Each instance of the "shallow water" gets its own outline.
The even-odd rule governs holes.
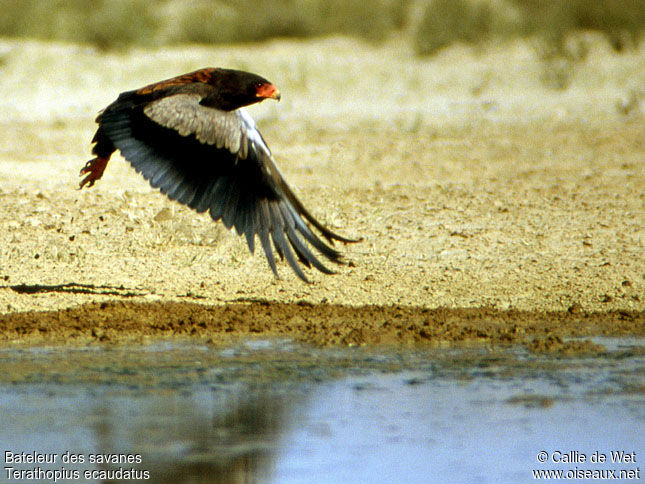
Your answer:
[[[253,340],[231,348],[169,344],[142,347],[71,349],[44,348],[0,351],[1,384],[0,403],[0,445],[5,462],[1,482],[50,482],[54,479],[10,479],[7,468],[61,472],[59,482],[107,482],[124,474],[100,474],[95,471],[139,470],[140,482],[224,483],[235,482],[407,482],[517,483],[534,481],[532,470],[591,471],[630,471],[633,478],[622,482],[638,482],[643,459],[645,427],[644,340],[596,340],[608,349],[604,356],[567,358],[531,354],[519,348],[407,351],[355,349],[316,349],[282,341]],[[20,453],[55,453],[56,464],[7,462]],[[102,464],[89,461],[105,454],[129,454],[135,463]],[[611,463],[611,451],[634,453],[635,462]],[[66,450],[81,457],[85,462],[62,462]],[[594,451],[607,455],[604,463],[590,462]],[[539,451],[547,451],[547,463],[537,462]]]

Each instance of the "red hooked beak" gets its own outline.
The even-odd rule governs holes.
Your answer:
[[[265,83],[257,87],[256,93],[256,97],[264,99],[270,98],[279,101],[281,97],[279,90],[277,89],[275,85],[269,83]]]

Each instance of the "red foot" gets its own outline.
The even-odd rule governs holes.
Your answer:
[[[85,166],[81,169],[80,173],[81,175],[88,174],[80,183],[79,188],[83,188],[86,184],[88,188],[93,186],[96,181],[101,178],[107,165],[109,158],[105,158],[97,157],[87,162]]]

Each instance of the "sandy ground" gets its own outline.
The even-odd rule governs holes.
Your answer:
[[[110,55],[74,46],[0,42],[0,344],[81,344],[182,336],[219,343],[245,335],[285,336],[318,344],[450,344],[454,342],[523,343],[536,350],[594,350],[594,344],[565,342],[569,336],[645,334],[645,118],[639,109],[645,78],[645,49],[616,56],[600,39],[590,38],[590,57],[572,71],[571,85],[564,91],[550,90],[539,81],[543,68],[528,42],[474,50],[456,46],[429,60],[416,60],[397,41],[378,48],[343,39],[267,44],[225,48],[194,48]],[[121,91],[210,64],[258,71],[278,85],[284,97],[282,103],[265,103],[251,109],[286,178],[317,217],[341,234],[365,238],[360,244],[341,247],[349,263],[330,276],[309,272],[314,284],[303,284],[283,263],[276,281],[261,254],[249,255],[244,241],[203,215],[196,214],[156,193],[119,157],[115,157],[102,180],[90,190],[78,191],[78,171],[89,157],[94,115]]]

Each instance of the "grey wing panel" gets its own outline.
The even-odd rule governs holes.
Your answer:
[[[245,159],[247,155],[247,142],[246,127],[238,111],[223,111],[199,104],[203,96],[192,93],[190,94],[178,94],[155,100],[143,108],[144,113],[149,119],[162,126],[174,130],[182,136],[194,135],[200,143],[212,145],[219,149],[225,148],[234,154],[238,154],[240,158]]]

